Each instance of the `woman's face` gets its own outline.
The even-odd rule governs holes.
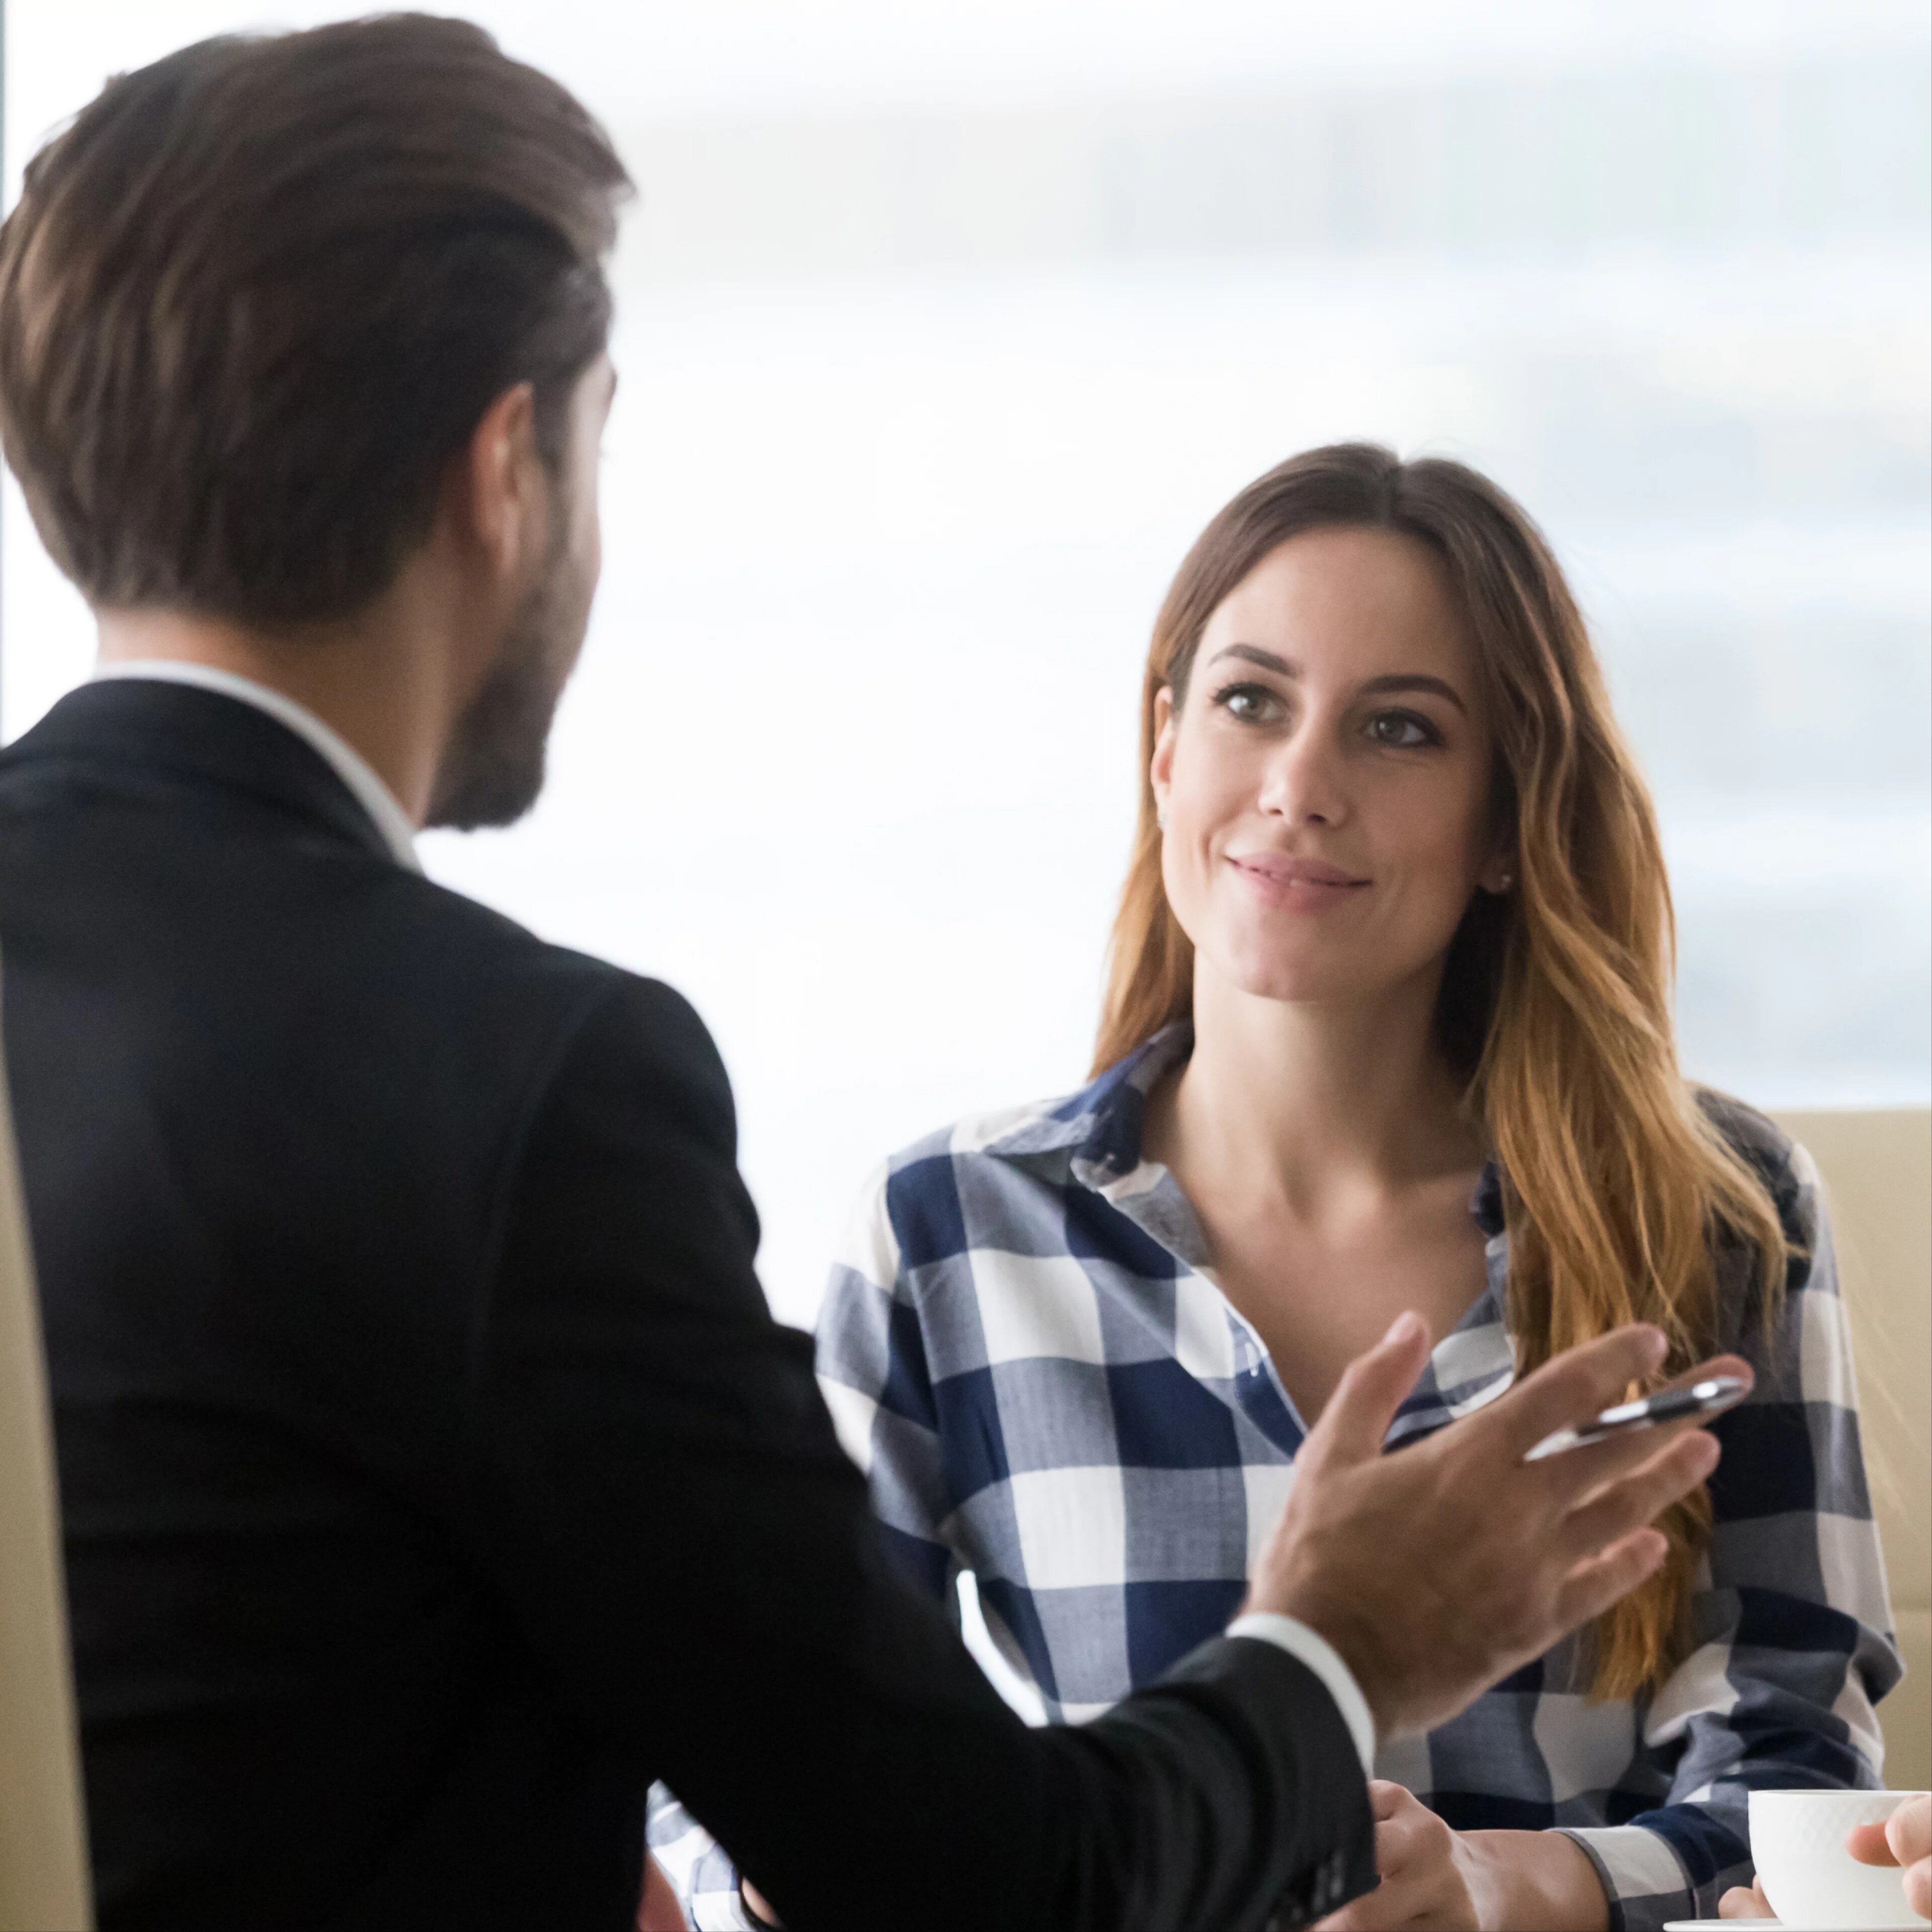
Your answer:
[[[1151,776],[1164,822],[1163,877],[1170,905],[1196,949],[1196,968],[1251,995],[1280,1001],[1355,1000],[1436,972],[1474,890],[1504,889],[1510,867],[1489,812],[1492,746],[1472,645],[1432,552],[1416,540],[1383,530],[1336,528],[1292,537],[1265,557],[1216,610],[1204,630],[1180,709],[1160,693]]]

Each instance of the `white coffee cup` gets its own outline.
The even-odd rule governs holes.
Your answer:
[[[1885,1822],[1910,1792],[1830,1790],[1753,1790],[1749,1794],[1749,1828],[1753,1859],[1765,1894],[1782,1925],[1804,1932],[1891,1932],[1910,1928],[1923,1932],[1928,1922],[1907,1906],[1899,1868],[1867,1866],[1853,1859],[1846,1849],[1846,1836],[1854,1826]]]

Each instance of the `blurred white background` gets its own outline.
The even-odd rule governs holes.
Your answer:
[[[1921,0],[1358,0],[1346,8],[1291,0],[482,0],[468,11],[578,90],[608,124],[643,188],[615,264],[622,386],[604,468],[607,572],[583,668],[560,714],[548,795],[511,832],[424,841],[431,872],[559,939],[672,980],[710,1020],[734,1074],[774,1305],[808,1322],[840,1220],[868,1166],[952,1114],[1068,1088],[1084,1075],[1135,791],[1135,699],[1148,628],[1166,581],[1202,523],[1242,482],[1295,449],[1347,436],[1465,458],[1522,496],[1570,568],[1662,811],[1682,919],[1681,1022],[1688,1070],[1765,1105],[1923,1103],[1932,1093],[1932,763],[1929,22]],[[206,33],[362,11],[244,0],[11,0],[6,50],[7,175],[106,76]],[[9,479],[5,502],[0,725],[17,734],[88,668],[88,619],[42,554]]]

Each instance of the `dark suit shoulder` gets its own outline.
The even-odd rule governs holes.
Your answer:
[[[664,982],[611,968],[596,1003],[585,1019],[584,1038],[572,1056],[581,1074],[642,1084],[664,1102],[690,1108],[693,1126],[721,1141],[725,1158],[735,1159],[735,1120],[730,1087],[722,1058],[704,1022],[687,998]]]
[[[688,1000],[664,983],[607,967],[532,1100],[505,1201],[509,1211],[505,1259],[511,1270],[540,1282],[549,1270],[546,1257],[600,1251],[614,1272],[627,1271],[626,1252],[684,1258],[688,1282],[729,1283],[728,1298],[764,1305],[750,1267],[758,1238],[757,1218],[736,1169],[736,1114],[725,1068],[708,1031]]]
[[[728,1076],[712,1035],[690,1000],[668,983],[541,938],[496,911],[418,875],[400,874],[393,883],[393,927],[386,934],[399,977],[416,976],[424,993],[446,1003],[445,1024],[466,1024],[484,1040],[497,1037],[494,1018],[503,1006],[514,1006],[528,1019],[543,1014],[552,1037],[530,1101],[541,1108],[559,1082],[614,1103],[672,1111],[730,1160],[735,1157],[735,1121]]]

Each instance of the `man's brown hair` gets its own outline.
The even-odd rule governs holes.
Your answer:
[[[538,446],[554,470],[561,457],[571,387],[605,344],[611,304],[602,268],[628,178],[606,136],[556,82],[505,56],[482,29],[458,20],[399,14],[274,37],[208,39],[114,80],[29,164],[20,200],[0,232],[0,440],[53,558],[96,607],[164,606],[272,628],[343,617],[378,595],[430,526],[444,471],[495,395],[524,380],[533,384]]]

